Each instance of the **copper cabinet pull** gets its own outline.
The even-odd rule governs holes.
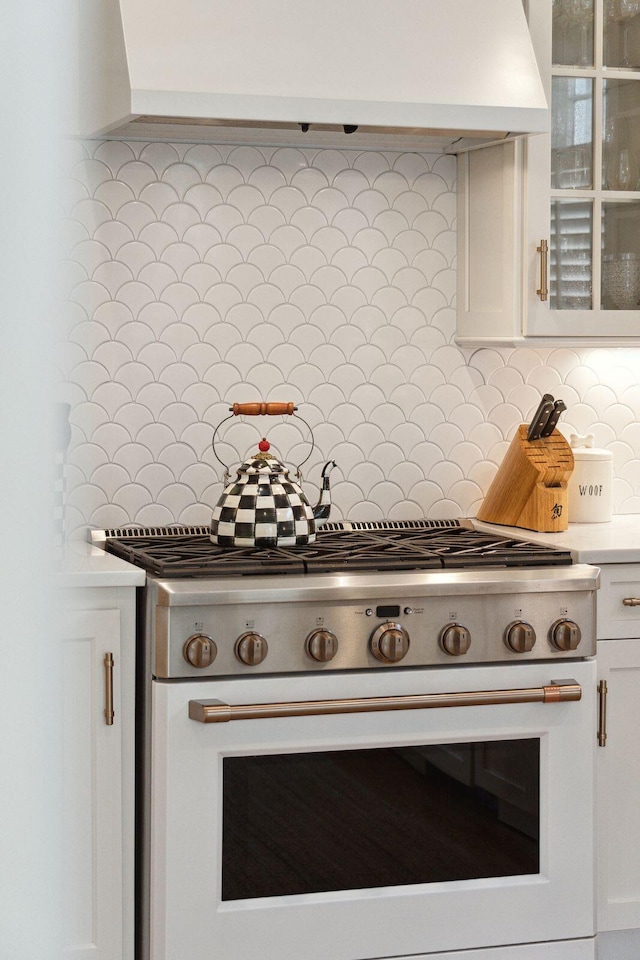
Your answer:
[[[606,680],[600,680],[597,688],[598,696],[598,730],[597,737],[599,746],[602,747],[606,746],[607,734],[606,726],[607,718],[607,701],[608,689]]]
[[[399,710],[488,705],[508,703],[551,703],[581,700],[582,689],[576,680],[551,681],[547,686],[540,687],[452,693],[382,697],[235,705],[231,705],[218,700],[189,700],[189,719],[202,723],[213,723],[237,720],[376,712]]]
[[[630,597],[626,597],[628,598],[623,598],[623,605],[631,607],[640,606],[640,598]]]
[[[109,652],[104,655],[105,679],[105,708],[104,712],[106,725],[113,725],[114,721],[113,696],[113,681],[114,659],[113,654]]]
[[[548,298],[548,244],[547,240],[542,239],[539,246],[536,248],[538,253],[540,253],[540,287],[536,292],[542,301],[546,301]]]

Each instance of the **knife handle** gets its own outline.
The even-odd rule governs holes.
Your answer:
[[[538,407],[530,423],[527,434],[527,440],[531,441],[539,439],[546,424],[554,408],[554,400],[551,394],[544,394]]]
[[[541,437],[545,438],[551,435],[556,426],[561,415],[566,409],[566,404],[561,400],[556,400],[552,411],[547,421],[542,430]]]

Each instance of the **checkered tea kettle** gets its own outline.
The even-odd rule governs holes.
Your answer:
[[[223,546],[251,546],[266,547],[303,545],[311,543],[316,539],[316,520],[329,518],[331,504],[329,473],[335,465],[335,461],[328,461],[322,469],[322,486],[318,503],[315,507],[311,507],[299,484],[289,477],[289,469],[269,452],[270,443],[265,438],[259,443],[257,452],[238,468],[235,480],[228,482],[213,511],[210,537],[213,543]],[[222,425],[237,415],[294,415],[297,409],[293,403],[255,403],[235,404],[230,408],[231,414],[220,422],[214,431],[212,442],[213,453],[225,469],[225,483],[230,479],[229,469],[216,453],[215,440]],[[299,417],[311,434],[311,450],[306,459],[310,457],[314,447],[313,434],[308,424]],[[296,468],[296,477],[301,480],[300,464]]]

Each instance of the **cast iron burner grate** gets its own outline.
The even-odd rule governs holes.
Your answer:
[[[474,530],[456,521],[408,521],[406,525],[400,522],[369,523],[366,529],[343,529],[341,524],[333,524],[319,530],[316,541],[311,545],[283,548],[221,547],[210,542],[207,528],[182,528],[106,531],[105,549],[161,578],[221,577],[291,573],[303,574],[365,571],[460,570],[482,568],[514,568],[571,565],[571,552],[539,544]]]

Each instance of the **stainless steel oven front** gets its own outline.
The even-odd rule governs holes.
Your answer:
[[[512,653],[505,662],[448,663],[395,669],[370,656],[374,669],[317,669],[274,674],[246,663],[235,676],[199,676],[197,666],[182,678],[155,675],[151,687],[149,796],[149,923],[151,960],[382,960],[431,957],[450,960],[594,960],[593,775],[595,732],[595,662],[573,650],[538,655]],[[152,604],[161,664],[170,665],[163,648],[171,602]],[[585,635],[593,596],[575,594]],[[186,615],[192,631],[201,629],[202,608],[196,603]],[[564,593],[543,617],[553,617],[573,600]],[[447,607],[460,606],[461,599],[446,598]],[[495,607],[503,601],[498,594],[486,602]],[[239,630],[260,617],[255,610]],[[280,642],[274,626],[270,646]]]

